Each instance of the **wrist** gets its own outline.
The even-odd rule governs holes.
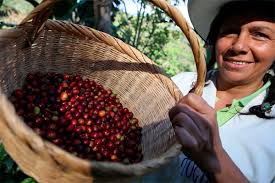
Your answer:
[[[240,170],[235,164],[227,153],[222,146],[217,146],[215,150],[217,157],[218,163],[220,168],[215,171],[210,172],[206,172],[208,178],[210,182],[226,182],[229,180],[231,180],[231,182],[242,183],[247,183],[249,182]]]

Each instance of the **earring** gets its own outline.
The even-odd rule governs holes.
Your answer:
[[[264,112],[270,112],[272,107],[270,103],[268,102],[264,102],[261,106],[261,110]]]

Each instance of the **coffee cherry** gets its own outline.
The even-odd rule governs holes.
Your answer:
[[[143,156],[141,146],[141,129],[139,126],[139,121],[129,109],[123,106],[120,102],[119,98],[110,89],[106,89],[101,85],[87,78],[84,80],[78,75],[62,74],[53,72],[45,73],[36,72],[38,73],[29,73],[26,77],[23,87],[13,91],[9,97],[10,101],[14,104],[17,114],[23,118],[27,125],[33,129],[38,135],[65,150],[81,158],[102,161],[109,161],[127,163],[136,163],[141,161]]]
[[[60,100],[65,101],[68,99],[68,94],[66,92],[62,92],[60,95]]]
[[[98,112],[98,116],[102,118],[103,117],[106,115],[106,111],[105,110],[101,110]]]

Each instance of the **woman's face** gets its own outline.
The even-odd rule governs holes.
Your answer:
[[[216,47],[215,53],[218,66],[220,79],[224,82],[235,85],[255,83],[256,82],[262,82],[263,77],[275,60],[275,22],[257,15],[250,14],[250,17],[246,16],[246,11],[243,13],[239,13],[232,17],[226,18],[222,26],[221,26],[215,47]]]

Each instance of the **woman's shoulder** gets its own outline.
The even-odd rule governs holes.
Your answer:
[[[173,81],[177,86],[179,88],[183,95],[187,94],[192,88],[194,85],[197,79],[197,73],[195,72],[182,72],[176,75],[171,78]],[[215,83],[215,82],[217,75],[217,70],[210,70],[209,72],[208,70],[206,77],[206,81],[211,80]]]
[[[191,90],[195,83],[197,78],[197,73],[195,72],[184,72],[180,73],[176,75],[171,78],[172,80],[177,86],[184,96],[186,94]]]

